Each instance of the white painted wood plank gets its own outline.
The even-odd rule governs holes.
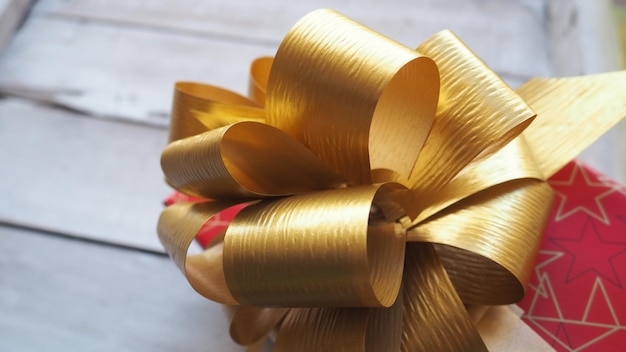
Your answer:
[[[32,5],[33,0],[0,0],[0,54],[2,53],[5,47],[12,37],[15,31],[26,15]]]
[[[192,290],[170,260],[166,257],[92,244],[38,233],[0,226],[0,325],[0,351],[27,352],[41,350],[52,352],[80,351],[103,352],[217,351],[222,352],[244,351],[244,348],[233,343],[228,334],[228,323],[220,305],[203,298]],[[493,351],[511,351],[513,347],[533,346],[533,351],[547,350],[541,338],[530,330],[507,306],[487,310],[488,319],[483,318],[478,325],[481,335]],[[267,342],[263,351],[271,351],[271,343]]]
[[[86,22],[81,20],[63,20],[35,17],[29,19],[8,48],[6,54],[0,61],[0,92],[25,96],[51,101],[96,116],[134,119],[164,125],[168,123],[172,92],[175,81],[184,80],[208,82],[244,93],[247,86],[249,64],[255,57],[274,54],[274,49],[262,46],[235,43],[180,34]]]
[[[97,116],[129,118],[163,125],[167,123],[172,85],[176,80],[197,80],[242,92],[246,89],[248,65],[254,57],[273,54],[280,40],[297,19],[312,9],[330,4],[321,1],[300,5],[278,1],[262,2],[246,2],[247,6],[225,1],[181,3],[175,9],[173,1],[163,3],[154,1],[136,3],[121,1],[93,2],[69,2],[66,6],[74,5],[75,12],[63,8],[63,2],[42,1],[0,61],[0,92],[50,101]],[[458,3],[448,0],[442,2],[422,1],[414,3],[375,3],[364,5],[351,0],[336,6],[345,13],[411,46],[415,46],[434,32],[446,28],[454,29],[477,53],[515,87],[533,75],[549,75],[550,71],[543,29],[543,17],[539,7],[527,5],[523,2],[501,3],[494,1]],[[116,19],[104,23],[103,17]],[[193,27],[183,27],[191,22]]]
[[[166,257],[92,244],[0,226],[0,350],[15,352],[45,351],[52,352],[82,351],[99,352],[219,351],[224,352],[245,351],[229,339],[227,321],[219,305],[203,298],[191,289],[173,263]]]
[[[553,0],[548,3],[548,10],[552,19],[548,30],[553,49],[556,76],[569,76],[607,72],[623,69],[620,65],[619,45],[611,11],[613,4],[612,0],[598,0],[593,2],[582,0]],[[620,183],[626,184],[626,118],[582,153],[579,158],[586,163],[599,170]]]
[[[0,204],[0,221],[21,224],[37,228],[157,251],[163,251],[157,237],[155,227],[162,205],[162,201],[171,191],[164,183],[159,164],[160,153],[168,137],[165,130],[119,122],[89,118],[64,111],[37,106],[13,99],[0,100],[0,190],[3,200]]]
[[[343,1],[315,0],[303,2],[289,2],[282,0],[258,1],[235,1],[221,0],[206,2],[191,0],[150,0],[139,3],[120,0],[103,2],[96,0],[48,0],[40,3],[35,9],[37,14],[43,14],[106,20],[121,23],[150,26],[243,40],[264,42],[276,47],[293,23],[305,14],[315,9],[328,7],[333,8],[413,48],[429,36],[447,27],[459,35],[496,70],[528,76],[549,74],[548,58],[545,52],[544,25],[544,0],[488,1],[424,0],[415,1],[393,0],[384,2],[349,0]]]

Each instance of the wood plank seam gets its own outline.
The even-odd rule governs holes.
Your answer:
[[[31,224],[22,223],[8,219],[4,219],[0,216],[0,228],[14,229],[22,231],[27,231],[41,235],[57,237],[83,243],[93,244],[106,247],[118,249],[131,252],[135,252],[163,257],[168,257],[167,253],[158,250],[119,243],[87,236],[83,234],[74,234],[66,230],[56,230]]]

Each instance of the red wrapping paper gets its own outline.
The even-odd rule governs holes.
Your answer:
[[[578,161],[572,161],[547,181],[556,192],[555,202],[536,263],[535,272],[525,297],[518,305],[524,310],[523,320],[558,351],[626,351],[626,188]]]
[[[234,206],[223,211],[206,222],[200,230],[195,239],[202,248],[206,248],[212,240],[224,232],[237,213],[248,204],[242,204],[240,205]],[[205,199],[189,196],[175,191],[171,196],[167,198],[163,203],[167,206],[181,202],[188,202],[205,201]]]

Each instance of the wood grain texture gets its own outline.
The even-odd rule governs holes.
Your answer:
[[[166,257],[92,244],[0,226],[0,350],[15,352],[45,351],[52,352],[81,351],[100,352],[217,351],[226,352],[245,351],[230,340],[227,321],[220,305],[204,299],[192,290],[172,263]]]
[[[0,351],[27,352],[41,350],[52,352],[79,351],[102,352],[117,351],[122,352],[199,351],[244,352],[244,348],[232,342],[228,334],[228,323],[220,305],[202,298],[191,289],[169,259],[163,256],[99,245],[8,227],[0,226],[0,321]],[[506,307],[489,309],[490,319],[483,319],[477,325],[482,337],[493,351],[511,351],[515,347],[533,345],[532,351],[547,350],[545,343]],[[271,343],[266,343],[262,351],[271,351]]]
[[[36,14],[64,17],[75,17],[159,28],[244,41],[260,42],[276,47],[293,24],[308,12],[320,8],[331,7],[362,23],[411,47],[415,47],[429,36],[443,29],[448,28],[467,40],[469,45],[480,54],[494,59],[488,61],[497,69],[501,63],[508,68],[514,58],[524,58],[528,44],[535,45],[534,41],[544,36],[541,28],[544,2],[540,0],[516,0],[512,1],[488,0],[484,1],[424,0],[359,1],[351,0],[336,2],[324,0],[312,0],[304,2],[290,2],[287,7],[285,0],[249,1],[234,2],[225,0],[205,2],[193,0],[150,0],[139,3],[124,1],[73,0],[50,0],[41,3],[35,10]],[[538,63],[518,60],[522,67],[515,67],[513,72],[535,74]],[[504,55],[493,55],[494,48],[499,48]]]
[[[78,19],[61,20],[36,17],[31,17],[17,36],[0,62],[0,93],[15,95],[51,102],[77,110],[92,116],[129,119],[167,126],[174,83],[179,80],[212,82],[234,90],[244,92],[247,85],[249,63],[256,57],[273,54],[273,49],[259,46],[185,35],[87,22]]]
[[[40,0],[29,19],[0,56],[0,92],[47,104],[37,105],[13,99],[0,100],[0,194],[4,196],[0,211],[0,221],[158,252],[162,250],[154,230],[163,197],[171,191],[164,185],[158,163],[159,155],[166,139],[166,130],[107,120],[122,119],[163,126],[167,124],[174,80],[203,81],[244,93],[249,62],[257,56],[273,54],[286,31],[304,14],[318,7],[332,7],[412,47],[442,28],[451,28],[514,87],[530,77],[586,73],[581,48],[602,56],[591,35],[583,42],[580,37],[585,32],[578,19],[593,13],[575,7],[586,0],[455,1],[451,0],[329,1],[288,2],[284,0],[255,1],[199,0]],[[243,351],[230,341],[221,308],[194,293],[172,263],[165,257],[93,244],[0,226],[0,351]],[[626,185],[625,143],[626,128],[624,123],[584,160]],[[28,2],[24,0],[0,0],[0,28],[6,25],[4,5]],[[80,112],[72,113],[58,106]]]
[[[159,164],[160,153],[167,140],[167,133],[164,129],[148,128],[126,123],[88,118],[61,110],[43,107],[12,99],[0,100],[0,191],[4,199],[0,204],[0,221],[19,224],[77,236],[117,243],[155,251],[163,251],[156,235],[156,223],[162,207],[162,201],[171,191],[164,183]]]
[[[246,5],[224,1],[212,2],[186,1],[146,1],[139,3],[114,0],[102,2],[93,0],[79,1],[46,0],[37,3],[34,12],[0,61],[0,90],[73,109],[90,116],[119,118],[161,125],[167,124],[173,82],[182,79],[210,82],[241,92],[245,89],[248,63],[258,55],[271,55],[280,39],[296,19],[309,9],[300,5],[286,6],[277,0]],[[5,147],[0,155],[18,167],[2,170],[14,183],[6,188],[13,204],[0,207],[0,217],[16,223],[157,250],[161,250],[153,230],[160,208],[160,200],[169,190],[163,185],[157,159],[165,137],[151,137],[150,144],[138,139],[121,124],[105,137],[98,131],[101,125],[90,120],[68,124],[67,131],[75,131],[79,124],[85,130],[83,139],[65,139],[63,133],[48,135],[40,122],[47,115],[58,117],[61,112],[11,103],[0,110],[0,116],[10,116],[14,130],[29,130],[31,134],[42,134],[50,148],[24,149],[19,156]],[[559,39],[545,36],[544,27],[563,22],[556,11],[546,18],[541,1],[485,2],[424,1],[405,3],[399,1],[361,6],[352,0],[338,4],[338,8],[371,26],[406,42],[416,39],[414,44],[442,27],[452,27],[487,61],[515,75],[504,76],[514,85],[522,82],[524,75],[549,75],[552,71],[550,42]],[[620,159],[626,150],[624,132],[612,132],[583,155],[583,160],[621,182],[626,184],[626,164]],[[51,151],[68,149],[77,161],[70,172],[63,169],[59,160]],[[134,170],[138,164],[143,171],[134,173],[137,180],[145,178],[136,189],[129,179],[122,180],[118,169]],[[82,142],[98,152],[90,159],[80,153]],[[307,4],[311,8],[329,5],[321,0]],[[165,135],[164,131],[148,130],[135,133]],[[137,148],[150,148],[148,160]],[[36,169],[45,170],[52,176],[45,178]],[[94,179],[100,180],[95,194],[92,185]],[[49,155],[50,162],[43,162],[39,155]],[[69,200],[58,205],[59,197],[65,197]],[[114,162],[116,154],[122,155],[119,163]],[[15,139],[12,132],[0,132]],[[17,117],[33,115],[32,120]],[[27,198],[17,189],[26,190]],[[139,193],[134,197],[128,194],[134,191]],[[101,176],[94,178],[95,169]],[[130,130],[141,131],[135,125]],[[101,175],[111,175],[108,181]]]
[[[0,55],[8,43],[12,38],[15,32],[30,9],[34,0],[0,0]]]
[[[201,81],[242,92],[246,89],[249,63],[257,56],[273,55],[284,35],[299,18],[311,10],[331,5],[329,1],[315,1],[304,4],[275,0],[266,2],[196,1],[147,1],[140,4],[126,1],[49,1],[38,2],[33,13],[0,62],[0,92],[53,102],[96,116],[131,119],[159,125],[167,124],[173,83],[178,80]],[[543,13],[537,1],[498,2],[493,0],[482,2],[430,1],[406,2],[400,1],[363,3],[353,0],[336,4],[336,8],[393,38],[413,47],[434,33],[445,28],[452,28],[474,50],[512,85],[517,86],[532,76],[545,76],[551,73],[549,58],[544,42]]]
[[[36,14],[70,18],[75,17],[138,26],[145,26],[223,38],[232,41],[242,41],[260,43],[276,48],[290,27],[305,14],[315,9],[329,7],[345,14],[386,35],[414,48],[431,35],[446,28],[455,32],[495,69],[524,76],[548,74],[548,64],[545,52],[537,52],[538,45],[544,41],[543,22],[543,0],[518,0],[512,1],[488,0],[484,1],[424,0],[415,1],[393,0],[384,2],[349,0],[343,1],[315,0],[304,2],[288,2],[281,0],[235,2],[224,0],[205,2],[193,0],[150,0],[139,3],[117,0],[103,2],[96,0],[49,0],[38,5],[35,10]]]

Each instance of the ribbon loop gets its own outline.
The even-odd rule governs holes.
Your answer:
[[[397,298],[402,276],[402,266],[405,244],[405,227],[399,223],[375,216],[370,216],[373,204],[375,208],[386,207],[384,202],[374,204],[377,195],[389,188],[396,189],[401,186],[394,184],[383,184],[325,191],[263,202],[247,207],[237,215],[227,230],[224,241],[224,272],[230,291],[239,303],[262,306],[311,307],[319,306],[390,307]]]
[[[542,180],[522,179],[505,183],[474,195],[456,203],[449,208],[410,230],[407,237],[409,241],[426,242],[456,247],[464,251],[442,248],[438,252],[457,291],[466,304],[511,304],[521,299],[531,274],[532,267],[551,206],[553,194],[548,184]]]
[[[269,125],[252,122],[241,122],[171,143],[162,154],[161,163],[168,183],[184,193],[205,198],[242,198],[291,195],[321,189],[335,188],[343,184],[342,180],[323,164],[308,150],[288,135]]]
[[[411,188],[417,192],[421,201],[428,201],[436,197],[442,188],[468,164],[478,156],[487,156],[495,152],[518,135],[533,121],[535,114],[526,104],[508,85],[453,34],[447,30],[432,36],[416,49],[432,58],[438,65],[441,75],[441,90],[435,123],[411,175]],[[429,204],[421,203],[419,209],[425,209]]]
[[[181,203],[170,206],[164,210],[159,219],[157,230],[161,243],[177,266],[186,277],[193,288],[204,297],[221,303],[233,305],[237,304],[227,288],[223,270],[222,257],[222,244],[211,247],[201,254],[188,257],[187,252],[190,245],[200,229],[205,222],[222,211],[238,203],[225,201],[223,202]]]
[[[289,32],[278,49],[269,78],[267,97],[267,121],[298,139],[351,184],[359,185],[372,183],[371,169],[382,168],[393,170],[407,179],[433,122],[439,90],[439,78],[437,68],[432,60],[361,25],[331,10],[317,10],[304,17]],[[330,54],[334,60],[327,60]]]
[[[431,200],[430,206],[419,214],[413,223],[414,227],[432,215],[459,201],[472,195],[486,190],[497,185],[515,180],[532,179],[541,181],[545,179],[541,170],[537,168],[534,156],[530,150],[523,135],[520,135],[497,152],[486,158],[480,158],[471,162],[437,194]]]
[[[244,120],[250,120],[263,121],[265,116],[264,112],[257,103],[236,93],[221,88],[203,84],[190,82],[177,82],[175,87],[169,132],[169,142],[198,134],[208,130],[228,125],[232,123]]]
[[[261,57],[253,61],[250,68],[250,75],[248,87],[248,94],[250,98],[261,106],[265,105],[267,86],[271,69],[274,59],[273,57]]]

